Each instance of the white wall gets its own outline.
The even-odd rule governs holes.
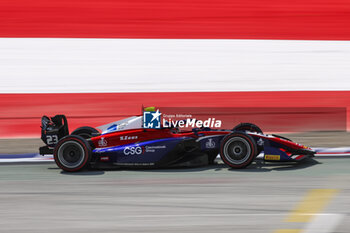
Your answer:
[[[63,92],[141,92],[164,91],[262,91],[291,90],[350,90],[350,41],[290,41],[268,40],[188,40],[102,39],[26,39],[0,38],[0,93]]]

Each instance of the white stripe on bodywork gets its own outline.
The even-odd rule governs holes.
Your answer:
[[[108,133],[125,130],[134,129],[138,129],[142,128],[142,116],[133,116],[131,117],[110,123],[100,126],[96,127],[102,131],[102,134]],[[115,125],[117,129],[113,130],[109,130],[107,129],[114,125]]]
[[[212,135],[208,136],[201,137],[197,139],[196,138],[196,142],[199,142],[206,139],[215,137],[220,136],[226,136],[224,135]]]

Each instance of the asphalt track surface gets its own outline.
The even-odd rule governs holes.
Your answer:
[[[318,215],[335,214],[343,217],[331,232],[350,232],[350,179],[349,158],[319,158],[302,164],[265,164],[261,162],[252,164],[247,170],[231,170],[221,163],[207,167],[187,169],[139,170],[96,170],[73,173],[62,172],[54,163],[0,165],[0,232],[117,232],[255,232],[276,232],[280,229],[304,229],[308,223],[302,222],[286,222],[285,219],[309,191],[315,189],[336,189],[337,193],[324,208],[319,210]]]

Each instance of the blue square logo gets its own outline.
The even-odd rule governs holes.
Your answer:
[[[160,129],[161,127],[161,114],[158,109],[155,113],[154,111],[152,112],[148,111],[143,113],[143,128],[149,128]]]

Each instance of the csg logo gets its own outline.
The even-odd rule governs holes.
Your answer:
[[[123,152],[125,156],[126,155],[139,155],[143,153],[143,151],[142,147],[138,146],[133,146],[129,147],[125,147]]]

